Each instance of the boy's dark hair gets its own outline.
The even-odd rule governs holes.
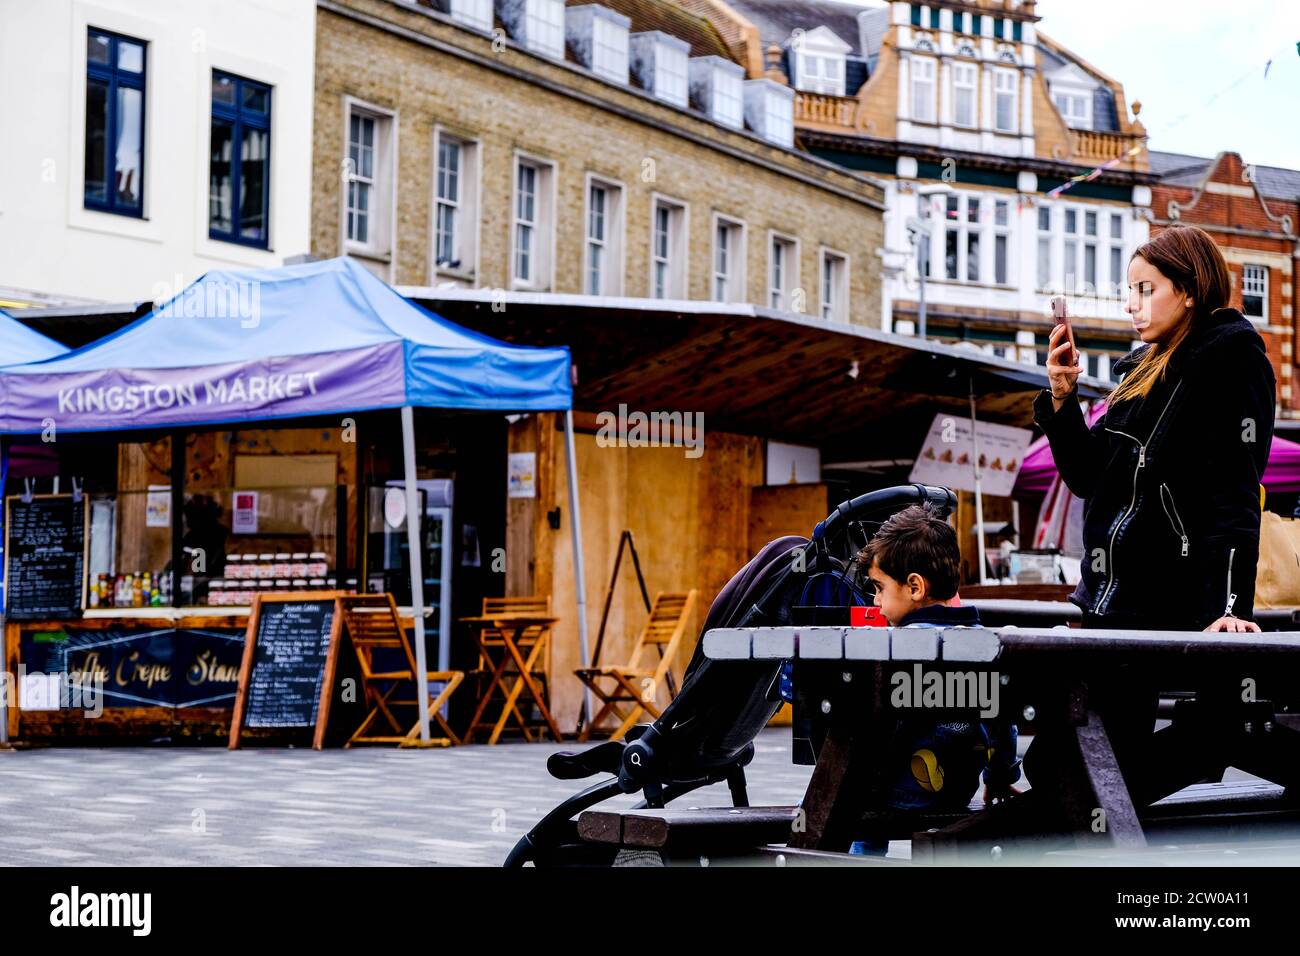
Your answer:
[[[929,502],[910,506],[896,513],[883,523],[875,535],[857,555],[860,572],[864,575],[875,562],[886,575],[902,583],[911,572],[921,575],[928,583],[932,597],[941,601],[948,600],[956,594],[959,583],[960,552],[955,531]]]

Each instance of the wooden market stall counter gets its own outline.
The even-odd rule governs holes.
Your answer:
[[[223,743],[228,740],[250,609],[246,606],[90,609],[78,618],[54,620],[7,620],[4,627],[5,660],[18,688],[7,714],[9,741],[16,743],[78,743],[86,740],[140,742],[166,737],[191,743]],[[55,686],[38,675],[68,673],[70,686],[97,675],[103,683],[102,701],[89,696],[60,708]],[[411,607],[399,608],[400,620],[408,629],[414,625]]]

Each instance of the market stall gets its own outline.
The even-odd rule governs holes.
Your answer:
[[[56,477],[45,484],[8,482],[6,534],[26,559],[14,565],[25,600],[7,602],[5,653],[12,673],[31,664],[62,675],[63,700],[48,700],[51,683],[20,679],[20,706],[8,713],[8,732],[95,732],[66,701],[67,690],[93,679],[104,684],[105,728],[182,733],[227,725],[243,632],[254,595],[390,589],[400,567],[422,675],[426,667],[426,595],[439,576],[424,569],[440,486],[416,478],[414,408],[513,412],[568,411],[572,402],[568,349],[513,346],[467,331],[407,301],[351,260],[339,259],[263,271],[212,272],[124,329],[80,350],[0,371],[0,432],[14,453],[55,449]],[[392,409],[401,412],[400,472],[375,476],[358,450],[366,428],[385,433]],[[445,670],[449,639],[443,607],[432,650]]]

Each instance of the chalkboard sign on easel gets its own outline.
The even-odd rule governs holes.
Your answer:
[[[85,555],[89,515],[85,497],[70,495],[9,496],[5,500],[4,530],[5,534],[5,602],[7,618],[17,620],[76,618],[82,614],[85,596]]]
[[[269,594],[256,596],[250,613],[228,747],[236,749],[245,730],[255,730],[259,740],[292,738],[311,728],[313,749],[322,749],[329,720],[330,701],[337,668],[342,617],[337,603],[338,592],[306,592],[298,594]]]

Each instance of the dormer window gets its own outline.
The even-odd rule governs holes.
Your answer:
[[[1090,92],[1060,91],[1053,90],[1053,101],[1066,123],[1073,127],[1092,129],[1092,96]]]
[[[628,28],[630,20],[620,15],[621,22],[617,22],[610,18],[597,18],[594,23],[593,51],[592,68],[594,72],[623,84],[627,84],[629,59],[628,40]]]
[[[798,53],[796,71],[798,88],[804,91],[824,93],[840,96],[844,95],[845,58],[807,53]]]
[[[566,9],[566,37],[578,61],[603,78],[621,84],[628,83],[629,57],[628,28],[631,22],[628,18],[606,7],[592,4],[570,7]]]
[[[790,47],[794,62],[795,87],[802,91],[843,96],[845,92],[846,57],[852,48],[826,26],[820,26],[810,31],[799,33],[790,40]]]
[[[562,61],[565,51],[565,5],[563,0],[496,0],[498,12],[513,38],[530,51]]]
[[[491,31],[493,23],[492,0],[449,0],[449,12],[453,19],[469,27],[484,31]]]
[[[794,91],[780,83],[765,78],[745,81],[744,86],[745,104],[745,117],[749,127],[766,140],[787,148],[793,147],[793,107]]]
[[[1098,86],[1096,79],[1076,63],[1071,62],[1059,68],[1046,78],[1053,103],[1067,124],[1073,128],[1094,129],[1093,104],[1094,93]]]
[[[744,127],[743,94],[744,68],[735,62],[713,55],[691,58],[689,62],[691,99],[697,107],[707,113],[711,119],[723,125],[738,129]]]
[[[678,38],[659,31],[650,31],[632,35],[629,39],[631,70],[639,83],[656,98],[675,106],[685,108],[688,104],[688,71],[689,44]]]

